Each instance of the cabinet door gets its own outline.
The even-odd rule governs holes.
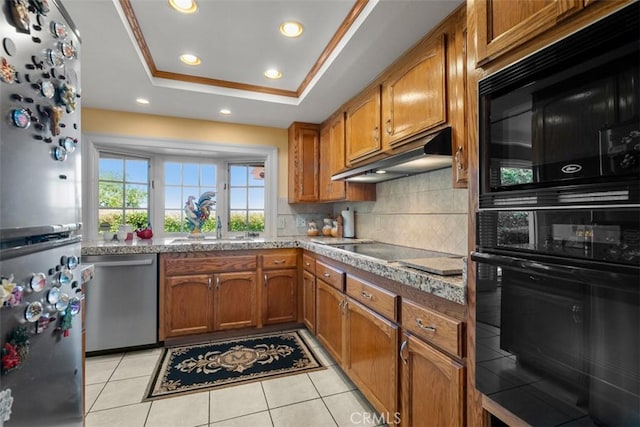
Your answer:
[[[263,294],[263,324],[269,324],[296,321],[297,304],[296,303],[297,269],[284,269],[280,270],[272,270],[264,273]]]
[[[345,168],[345,124],[344,115],[340,114],[329,124],[329,165],[330,173],[332,176]],[[331,198],[334,200],[343,200],[346,196],[346,183],[342,181],[331,181]]]
[[[410,61],[402,62],[397,65],[398,69],[384,82],[382,88],[383,127],[382,135],[384,148],[389,147],[407,137],[446,122],[445,36],[441,35],[419,49],[417,53],[409,57]]]
[[[342,293],[330,285],[326,284],[323,280],[317,279],[316,284],[316,336],[326,349],[339,365],[343,366],[344,357],[346,325],[344,311],[345,298]]]
[[[214,275],[215,288],[214,297],[214,330],[221,330],[255,326],[257,325],[257,306],[256,295],[257,291],[256,272],[234,272],[232,273],[221,273]]]
[[[403,426],[431,426],[435,427],[446,426],[454,427],[463,425],[464,403],[464,367],[415,337],[406,334],[400,350],[400,356],[402,360],[402,410],[401,417]]]
[[[303,321],[307,327],[311,332],[315,333],[316,302],[316,279],[314,275],[307,271],[303,271],[302,293],[303,293],[302,299],[303,309]]]
[[[328,201],[332,200],[332,185],[331,176],[332,172],[330,167],[331,157],[330,130],[330,126],[328,125],[321,128],[320,133],[320,152],[319,163],[321,166],[319,169],[319,197],[321,201]]]
[[[478,65],[481,65],[514,49],[554,26],[558,20],[567,17],[583,8],[583,0],[520,0],[516,2],[509,0],[493,0],[477,2],[477,21],[478,30],[477,49]]]
[[[351,163],[354,163],[380,151],[381,147],[380,132],[380,91],[379,86],[363,94],[360,98],[356,99],[346,111],[346,160]]]
[[[209,332],[213,329],[212,284],[212,277],[208,275],[169,276],[165,281],[165,306],[164,319],[166,336],[176,336]]]
[[[347,304],[347,344],[346,372],[377,411],[382,414],[388,414],[392,417],[398,410],[398,330],[398,326],[349,298]]]
[[[303,123],[293,123],[289,129],[289,203],[304,202],[313,202],[318,200],[319,194],[319,177],[318,170],[319,166],[318,162],[319,152],[319,132],[318,125]]]

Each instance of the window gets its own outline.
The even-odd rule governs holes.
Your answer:
[[[191,203],[196,203],[201,196],[207,192],[217,193],[216,182],[216,174],[217,168],[216,164],[206,163],[166,161],[164,165],[164,218],[163,222],[164,232],[189,232],[185,209],[188,209],[186,205],[192,196]],[[201,228],[201,232],[211,232],[216,230],[216,198],[212,198],[212,204],[207,207],[209,216]]]
[[[265,228],[265,186],[264,163],[254,163],[250,164],[229,164],[229,212],[228,231],[234,232],[239,231],[264,232]]]
[[[121,224],[133,225],[134,229],[146,227],[149,221],[149,159],[109,153],[100,152],[99,156],[98,187],[98,227],[106,231],[107,227],[111,231],[116,232]]]

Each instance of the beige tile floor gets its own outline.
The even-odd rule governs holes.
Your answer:
[[[161,350],[157,349],[86,358],[86,427],[161,427],[165,426],[176,427],[292,427],[373,426],[378,418],[371,406],[320,345],[311,335],[304,331],[305,339],[328,369],[246,384],[222,389],[147,402],[141,402]]]

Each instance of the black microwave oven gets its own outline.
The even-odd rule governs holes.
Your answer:
[[[479,131],[480,209],[495,209],[603,205],[629,206],[640,201],[638,188],[640,180],[640,55],[639,6],[637,2],[479,81]]]

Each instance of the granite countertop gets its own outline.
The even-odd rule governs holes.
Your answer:
[[[466,304],[466,287],[462,275],[450,276],[439,276],[404,266],[396,262],[389,262],[354,253],[315,241],[306,237],[262,238],[250,240],[212,240],[191,241],[184,239],[168,238],[143,240],[137,239],[121,242],[115,241],[87,241],[82,243],[82,255],[106,255],[184,252],[194,252],[218,250],[239,250],[262,249],[295,248],[300,247],[323,256],[423,291],[446,299],[459,304]],[[344,239],[344,243],[352,243],[358,239]]]

